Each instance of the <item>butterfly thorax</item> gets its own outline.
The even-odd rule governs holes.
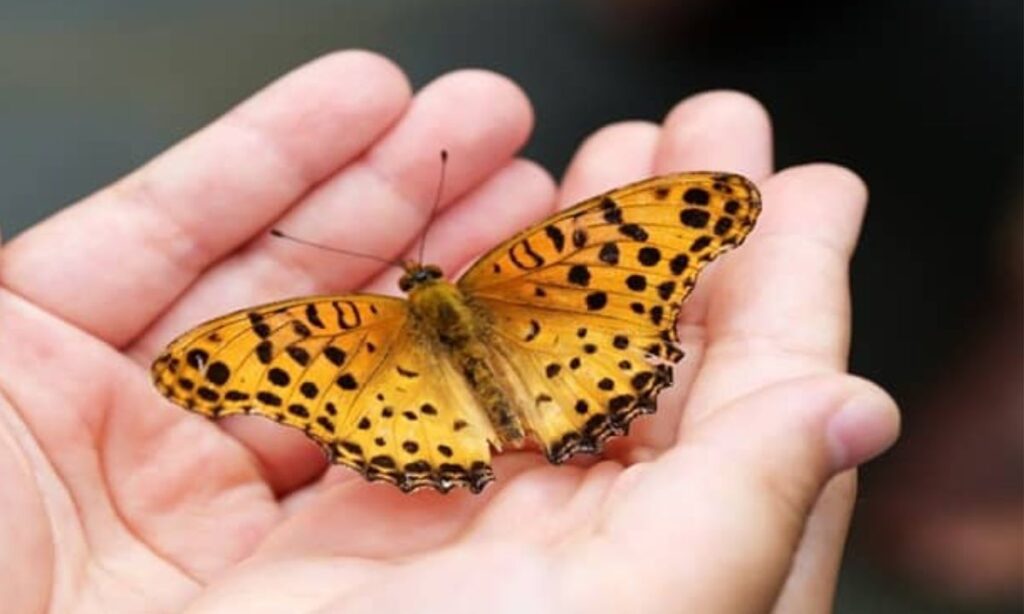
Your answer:
[[[465,348],[478,334],[483,323],[477,312],[469,305],[464,296],[456,286],[442,279],[430,279],[415,284],[409,291],[410,313],[423,331],[430,334],[429,343],[438,345],[440,350],[455,351]]]
[[[454,285],[437,276],[414,282],[408,290],[412,325],[418,336],[434,350],[435,355],[450,361],[465,378],[477,400],[487,413],[502,443],[516,445],[522,442],[525,435],[514,395],[504,367],[487,344],[487,337],[491,327],[488,314],[481,306],[475,305]]]

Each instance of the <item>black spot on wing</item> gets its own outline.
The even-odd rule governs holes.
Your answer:
[[[186,355],[186,361],[193,369],[202,369],[206,364],[209,359],[209,355],[205,350],[199,349],[191,349]]]
[[[330,362],[336,366],[341,366],[344,362],[346,358],[346,353],[341,349],[335,346],[327,346],[324,350],[324,355]]]
[[[396,365],[396,372],[401,376],[405,378],[411,379],[418,378],[420,374],[418,372],[405,368],[400,365]]]
[[[671,260],[669,265],[672,273],[677,276],[682,274],[687,268],[689,264],[689,259],[687,255],[683,254],[678,254]]]
[[[273,345],[271,341],[265,339],[256,346],[255,351],[259,362],[265,365],[269,364],[273,358]]]
[[[606,305],[608,300],[607,294],[601,290],[596,292],[593,292],[587,295],[586,299],[586,303],[588,310],[595,311],[603,309]]]
[[[706,227],[710,219],[710,214],[706,209],[692,208],[685,208],[680,212],[679,219],[682,224],[691,228],[702,229]]]
[[[726,217],[721,217],[715,224],[713,229],[714,235],[721,236],[725,234],[731,229],[733,222],[732,218]]]
[[[616,265],[619,263],[620,253],[617,245],[613,243],[607,243],[602,246],[599,252],[598,256],[601,261],[611,265]]]
[[[225,384],[230,377],[230,370],[225,363],[218,361],[210,364],[206,371],[206,379],[212,383],[219,386]]]
[[[713,238],[707,235],[703,235],[694,241],[690,246],[690,252],[698,252],[703,250],[707,248],[710,244]]]
[[[619,226],[618,230],[620,234],[639,242],[645,242],[649,237],[647,231],[639,225],[634,223],[628,223]]]
[[[331,301],[336,312],[337,320],[339,327],[346,330],[358,327],[362,324],[362,317],[358,305],[351,301],[344,300],[340,301]]]
[[[588,236],[587,231],[581,228],[576,228],[578,229],[574,229],[572,236],[572,240],[574,247],[581,248],[585,246],[587,242]]]
[[[267,375],[268,380],[275,385],[281,387],[289,385],[291,379],[287,372],[279,368],[275,367],[270,369]]]
[[[603,211],[602,215],[605,221],[610,224],[622,224],[622,210],[614,200],[607,196],[602,198],[600,206]]]
[[[567,277],[567,280],[572,284],[585,287],[589,285],[591,277],[590,271],[585,265],[579,264],[575,264],[570,267]]]
[[[550,240],[553,246],[558,253],[562,252],[565,244],[565,237],[563,232],[556,226],[552,225],[545,226],[545,234]]]
[[[648,267],[656,265],[661,259],[661,254],[660,250],[654,247],[647,246],[639,249],[637,256],[638,261],[644,266],[648,266]]]
[[[683,195],[683,200],[687,203],[695,205],[707,205],[710,201],[710,193],[706,190],[701,188],[693,187],[686,190]]]
[[[259,402],[269,406],[277,407],[281,405],[282,401],[280,397],[272,393],[264,391],[260,391],[256,396],[256,398]]]
[[[540,324],[535,320],[531,319],[529,323],[530,325],[530,329],[524,338],[524,341],[529,342],[536,338],[539,333],[541,329]]]
[[[312,325],[318,328],[326,328],[319,314],[315,303],[310,303],[306,306],[305,313],[307,321]]]
[[[299,366],[307,366],[311,357],[308,351],[299,346],[290,346],[286,348],[286,352]]]
[[[530,270],[544,265],[545,261],[540,255],[535,252],[530,244],[528,239],[524,239],[514,244],[507,252],[512,263],[518,268],[522,270]]]
[[[336,382],[338,386],[344,390],[354,390],[358,387],[358,383],[354,376],[349,373],[345,373],[337,378]]]
[[[647,280],[644,275],[636,274],[630,274],[625,281],[627,287],[631,290],[637,292],[643,292],[647,286]]]
[[[301,394],[308,399],[315,399],[319,393],[319,389],[317,385],[312,382],[308,381],[302,383],[299,389]]]

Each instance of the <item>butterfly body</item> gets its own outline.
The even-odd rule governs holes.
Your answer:
[[[702,268],[724,250],[739,245],[754,226],[761,200],[753,183],[730,173],[698,172],[655,177],[590,198],[515,235],[480,258],[455,284],[445,280],[439,267],[408,262],[399,285],[408,298],[355,293],[297,298],[241,310],[204,323],[174,340],[152,365],[155,387],[172,402],[211,418],[243,413],[262,416],[299,429],[323,447],[331,461],[353,468],[369,480],[390,482],[406,492],[429,486],[443,493],[458,485],[477,492],[492,480],[491,453],[533,440],[553,464],[579,453],[599,453],[608,438],[626,433],[632,419],[655,410],[658,393],[672,383],[673,365],[683,357],[674,321]]]
[[[422,343],[430,346],[435,354],[453,365],[465,380],[496,431],[499,441],[491,442],[500,450],[503,444],[518,447],[525,438],[522,415],[517,405],[523,400],[515,398],[511,385],[501,375],[500,360],[488,345],[493,318],[484,306],[474,304],[453,284],[443,279],[432,277],[416,281],[419,269],[435,269],[440,272],[435,266],[407,265],[408,271],[399,287],[407,288],[411,323]]]

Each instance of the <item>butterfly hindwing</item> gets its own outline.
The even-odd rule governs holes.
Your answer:
[[[484,256],[458,282],[461,290],[492,313],[494,333],[534,403],[527,403],[528,426],[556,463],[579,451],[598,451],[606,438],[624,432],[635,415],[653,410],[657,393],[671,382],[671,364],[681,359],[675,322],[681,302],[688,295],[704,265],[726,249],[741,243],[756,221],[761,201],[755,186],[739,175],[716,173],[682,173],[641,181],[580,203],[511,238]]]
[[[333,461],[356,469],[369,479],[389,481],[406,491],[429,485],[443,491],[460,484],[478,490],[491,479],[489,440],[494,436],[464,381],[447,364],[427,351],[403,300],[374,295],[344,295],[292,300],[248,309],[210,321],[174,341],[152,366],[156,387],[173,402],[212,418],[241,413],[266,417],[301,430],[324,447]]]

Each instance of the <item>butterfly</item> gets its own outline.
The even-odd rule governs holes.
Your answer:
[[[237,414],[259,415],[301,430],[323,448],[331,461],[359,471],[367,480],[388,482],[407,492],[428,486],[445,493],[457,485],[479,493],[494,477],[490,462],[492,452],[533,441],[556,465],[579,453],[601,453],[605,440],[626,433],[632,419],[655,411],[657,394],[672,383],[672,365],[681,359],[675,320],[682,302],[692,289],[702,268],[724,250],[739,245],[753,228],[761,207],[756,185],[739,175],[714,172],[691,172],[654,177],[593,197],[521,231],[480,258],[456,283],[447,282],[437,266],[407,260],[399,285],[408,298],[356,293],[298,298],[237,311],[204,323],[173,341],[151,366],[156,389],[174,403],[211,418]]]

